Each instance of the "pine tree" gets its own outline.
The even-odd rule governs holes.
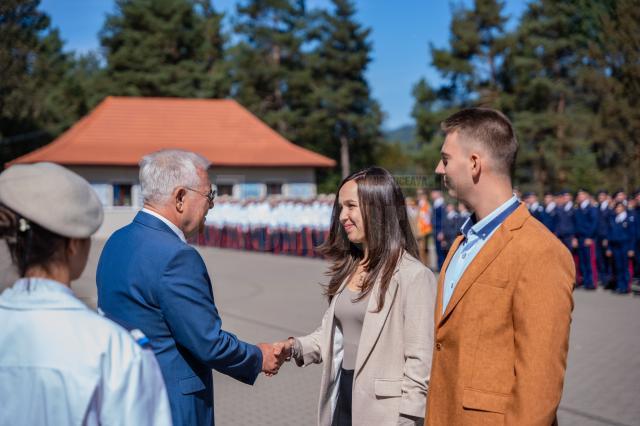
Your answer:
[[[440,131],[440,123],[454,110],[444,107],[444,103],[438,99],[438,93],[427,83],[425,79],[421,79],[413,88],[413,95],[415,100],[412,112],[412,116],[416,124],[416,134],[417,144],[420,148],[420,152],[415,157],[418,172],[427,174],[434,171],[440,159],[440,147],[443,141],[442,135]]]
[[[71,55],[63,51],[63,44],[56,29],[51,28],[49,17],[38,9],[39,1],[17,0],[8,0],[0,3],[0,138],[2,142],[0,159],[3,163],[25,153],[46,143],[77,120],[82,112],[82,100],[75,96],[74,87],[75,83],[69,74],[74,62]]]
[[[622,188],[627,191],[636,190],[640,185],[640,8],[636,0],[605,0],[597,2],[588,2],[583,7],[583,13],[588,12],[590,17],[585,28],[589,35],[589,67],[585,68],[581,76],[581,84],[587,96],[587,102],[597,116],[589,124],[588,131],[597,163],[597,169],[602,170],[605,186],[612,189]]]
[[[332,0],[334,11],[323,13],[320,22],[318,47],[314,50],[311,60],[314,86],[313,97],[313,107],[307,123],[308,133],[317,132],[312,138],[316,140],[321,152],[339,160],[342,178],[348,175],[352,168],[360,168],[373,164],[374,154],[381,138],[380,129],[382,114],[378,103],[372,98],[365,74],[367,67],[371,60],[370,56],[372,47],[369,40],[370,29],[364,28],[355,19],[355,7],[350,0]]]
[[[308,41],[306,23],[307,15],[304,1],[278,0],[250,0],[237,6],[238,18],[235,29],[240,41],[230,51],[233,85],[232,96],[281,134],[294,142],[304,144],[299,138],[298,131],[306,114],[304,101],[310,89],[310,76],[306,62],[305,45]]]
[[[450,83],[439,89],[439,97],[457,107],[464,105],[491,105],[499,108],[499,91],[502,89],[500,67],[507,49],[508,43],[504,28],[507,18],[503,13],[504,2],[496,0],[475,0],[472,8],[457,7],[454,11],[451,26],[450,46],[446,49],[438,49],[431,45],[432,63]]]
[[[111,86],[109,92],[116,95],[195,97],[225,97],[229,89],[223,58],[224,39],[221,34],[220,23],[222,16],[214,11],[209,1],[205,0],[117,0],[115,13],[108,16],[101,32],[101,43],[106,51],[107,66],[106,74]]]
[[[465,107],[483,105],[505,110],[509,103],[508,91],[509,83],[508,76],[503,73],[503,65],[508,55],[512,41],[510,36],[505,30],[505,25],[508,18],[504,13],[504,2],[496,0],[475,0],[472,7],[457,6],[453,11],[453,16],[450,28],[451,33],[448,47],[439,49],[431,44],[431,63],[446,81],[440,87],[432,88],[425,79],[421,79],[413,88],[414,104],[412,115],[416,122],[416,131],[418,142],[422,149],[416,158],[418,169],[424,172],[430,172],[434,170],[439,160],[439,150],[443,140],[440,130],[440,122],[457,110]]]
[[[544,188],[579,187],[593,188],[600,178],[589,138],[588,125],[593,119],[593,113],[585,102],[585,95],[580,86],[580,77],[587,65],[587,52],[588,36],[583,25],[590,18],[581,7],[580,0],[564,1],[542,0],[530,3],[521,21],[516,35],[517,41],[510,64],[513,77],[514,103],[513,119],[520,139],[521,152],[517,169],[519,180],[540,190]]]

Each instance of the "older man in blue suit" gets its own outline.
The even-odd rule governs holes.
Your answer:
[[[149,339],[162,371],[168,392],[174,425],[214,425],[212,368],[247,384],[253,384],[260,372],[275,374],[282,361],[279,349],[267,344],[252,345],[239,340],[236,336],[223,330],[215,303],[208,273],[203,260],[195,249],[186,243],[186,239],[203,227],[206,214],[213,206],[214,193],[207,171],[210,162],[195,153],[176,150],[167,150],[154,153],[143,158],[140,165],[140,179],[145,206],[132,223],[117,231],[109,238],[102,253],[97,270],[98,304],[107,316],[124,325],[140,329]]]

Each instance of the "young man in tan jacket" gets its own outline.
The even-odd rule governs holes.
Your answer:
[[[570,254],[560,241],[535,219],[513,194],[511,175],[518,146],[512,125],[501,112],[483,108],[472,108],[457,112],[441,123],[446,136],[436,173],[442,175],[449,194],[468,206],[475,214],[461,227],[462,235],[455,240],[444,264],[439,278],[435,322],[434,351],[425,423],[432,426],[467,425],[550,425],[556,422],[556,411],[561,398],[567,357],[575,267]]]

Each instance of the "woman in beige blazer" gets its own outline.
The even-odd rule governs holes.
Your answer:
[[[322,426],[361,425],[403,425],[423,424],[432,353],[436,282],[433,273],[417,260],[417,246],[409,225],[402,191],[390,173],[380,167],[372,167],[352,174],[341,183],[333,211],[329,239],[320,249],[333,262],[328,273],[331,278],[326,290],[329,305],[319,328],[309,335],[279,342],[300,367],[319,362],[323,364],[317,423]]]

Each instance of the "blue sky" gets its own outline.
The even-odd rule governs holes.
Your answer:
[[[366,74],[374,96],[380,103],[385,114],[384,129],[391,129],[414,122],[410,115],[413,102],[411,91],[414,84],[422,77],[433,83],[439,81],[439,76],[429,64],[429,43],[443,48],[447,44],[451,14],[451,2],[446,0],[356,0],[357,18],[361,24],[372,29],[371,39],[373,46],[372,61]],[[43,0],[40,7],[51,16],[53,26],[59,28],[67,50],[82,52],[99,49],[98,33],[102,26],[106,14],[114,11],[114,2],[106,0]],[[512,18],[511,25],[522,12],[526,4],[525,0],[506,0],[506,11]],[[230,15],[234,12],[236,0],[213,0],[214,8]],[[327,6],[329,0],[307,0],[308,7]]]

